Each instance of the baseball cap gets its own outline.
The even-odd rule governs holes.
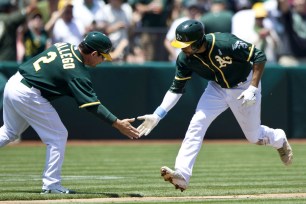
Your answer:
[[[58,10],[62,10],[64,8],[69,5],[69,6],[73,6],[73,4],[72,0],[59,0],[58,3]]]
[[[108,61],[112,61],[112,58],[110,54],[109,53],[112,47],[112,44],[109,38],[103,33],[96,31],[91,31],[93,32],[89,32],[83,40],[84,43],[90,48],[98,52]]]
[[[263,18],[267,17],[268,13],[264,6],[265,5],[261,2],[259,2],[255,3],[252,7],[252,9],[255,13],[255,17],[258,18]]]
[[[38,8],[31,12],[30,16],[29,14],[29,19],[32,19],[38,16],[41,18],[42,18],[42,14]]]

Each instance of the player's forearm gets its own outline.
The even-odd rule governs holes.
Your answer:
[[[156,109],[154,113],[158,115],[161,118],[163,118],[176,104],[179,100],[182,95],[183,94],[172,93],[174,92],[168,91],[165,95],[163,100],[160,106]]]
[[[264,52],[256,48],[254,50],[253,60],[252,58],[253,66],[253,74],[251,84],[252,85],[256,87],[258,87],[260,81],[263,73],[265,64],[267,59],[266,60],[266,56]]]
[[[253,65],[253,74],[251,84],[252,85],[256,87],[258,87],[260,81],[262,76],[265,64],[265,62],[261,62],[263,63],[258,63]]]
[[[160,106],[161,107],[168,112],[169,111],[174,107],[179,100],[182,95],[183,94],[172,93],[174,92],[168,91],[165,95],[163,100]]]

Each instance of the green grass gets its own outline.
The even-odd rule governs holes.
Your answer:
[[[21,144],[0,148],[0,201],[11,200],[34,200],[57,199],[137,197],[173,197],[173,201],[168,200],[163,203],[265,203],[277,204],[306,203],[306,198],[278,198],[214,199],[205,199],[176,200],[175,197],[180,197],[240,195],[306,193],[306,166],[305,159],[306,151],[305,144],[293,144],[294,156],[294,162],[292,166],[286,167],[281,163],[276,150],[269,147],[259,146],[248,144],[226,144],[204,143],[197,159],[188,189],[182,193],[174,188],[171,184],[164,182],[159,171],[161,166],[166,165],[173,168],[176,155],[181,144],[167,144],[145,143],[130,141],[127,145],[123,144],[85,145],[68,145],[62,173],[63,185],[78,192],[74,195],[40,195],[42,182],[41,177],[44,166],[45,146],[25,146]],[[149,201],[144,203],[161,203]],[[136,202],[124,202],[128,203],[138,203]]]

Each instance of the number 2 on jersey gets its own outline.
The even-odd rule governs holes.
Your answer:
[[[49,56],[45,56],[41,57],[34,62],[33,65],[35,70],[38,71],[41,69],[40,62],[45,63],[49,63],[53,61],[57,56],[56,52],[48,52],[47,55]]]

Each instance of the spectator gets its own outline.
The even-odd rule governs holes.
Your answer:
[[[173,0],[172,8],[171,11],[172,9],[170,16],[168,20],[167,25],[171,25],[175,20],[180,18],[184,16],[185,16],[184,9],[185,11],[184,6],[185,8],[184,4],[184,0]]]
[[[251,9],[252,5],[246,2],[248,2],[249,1],[243,2],[245,1],[240,0],[236,5],[237,12],[235,13],[234,14],[232,18],[232,26],[231,30],[232,34],[233,34],[245,41],[249,42],[250,41],[249,37],[252,33],[252,29],[253,31],[255,20],[254,22],[255,16],[254,11]]]
[[[240,3],[238,8],[242,8],[235,13],[232,18],[232,33],[243,40],[248,42],[252,42],[252,37],[254,33],[255,19],[255,12],[252,8],[253,5],[249,4],[245,2],[245,4]],[[270,18],[265,18],[262,23],[264,27],[271,29],[273,29],[273,24]]]
[[[178,25],[185,21],[190,19],[194,19],[199,20],[203,13],[203,11],[201,5],[195,0],[190,0],[183,4],[183,9],[182,13],[185,14],[180,18],[176,19],[171,25],[166,35],[166,37],[164,41],[164,45],[167,50],[169,53],[169,60],[173,62],[175,62],[178,55],[181,51],[181,49],[175,48],[172,46],[171,45],[171,40],[172,42],[175,38],[175,30]]]
[[[17,30],[18,26],[22,25],[26,20],[26,18],[30,13],[36,9],[36,6],[31,4],[28,6],[22,9],[17,10],[17,5],[12,4],[11,1],[7,0],[1,0],[0,5],[0,25],[1,29],[0,36],[0,51],[1,49],[0,57],[0,61],[16,61],[17,59],[16,41],[17,37]]]
[[[132,25],[132,12],[133,14],[132,8],[129,4],[125,3],[124,4],[124,0],[108,0],[108,4],[104,6],[98,16],[101,22],[97,22],[98,26],[102,28],[103,30],[109,37],[114,46],[113,45],[112,56],[114,61],[120,61],[125,60],[128,52],[129,40],[129,32]]]
[[[282,13],[282,17],[285,29],[288,36],[289,43],[290,45],[291,55],[289,59],[284,56],[278,61],[284,65],[295,65],[301,63],[306,63],[306,17],[305,19],[306,13],[306,0],[293,0],[291,6],[287,0],[278,0],[280,10]]]
[[[264,7],[267,11],[267,17],[264,19],[268,18],[273,26],[272,30],[275,34],[276,33],[278,40],[277,49],[275,50],[275,54],[277,61],[275,62],[278,62],[281,56],[285,56],[291,53],[290,48],[289,42],[288,38],[287,33],[281,19],[282,15],[278,7],[278,3],[277,0],[268,0],[263,2]]]
[[[204,14],[201,19],[205,26],[205,33],[222,32],[226,32],[231,33],[231,24],[233,13],[233,12],[227,9],[227,0],[213,0],[212,3],[211,7],[209,12]]]
[[[251,36],[250,37],[250,43],[254,44],[257,48],[264,51],[266,55],[267,59],[267,62],[273,62],[273,63],[277,62],[277,50],[279,42],[279,38],[277,33],[276,32],[273,27],[268,27],[268,26],[264,24],[264,19],[267,18],[268,14],[267,10],[265,8],[263,3],[262,2],[258,2],[254,4],[252,8],[255,14],[255,19],[254,28],[251,30],[253,31]]]
[[[44,29],[44,25],[41,12],[39,10],[35,10],[29,17],[27,23],[23,28],[18,34],[18,38],[21,43],[21,45],[23,49],[18,49],[20,50],[24,50],[24,52],[19,57],[21,58],[17,61],[22,61],[24,62],[45,50],[46,49],[51,46],[51,39],[50,39],[48,34]]]
[[[77,20],[82,22],[85,28],[85,32],[87,33],[94,30],[101,30],[101,28],[98,28],[96,23],[97,21],[101,21],[101,11],[104,7],[105,6],[105,2],[100,0],[76,0],[78,1],[74,1],[73,6],[74,4],[73,11],[73,15],[76,19]]]
[[[1,0],[0,3],[0,51],[1,49],[0,56],[0,61],[17,61],[17,51],[16,46],[17,42],[17,29],[20,25],[26,21],[26,17],[34,10],[36,9],[36,5],[32,4],[24,8],[20,9],[17,8],[18,5],[12,4],[10,0]],[[0,108],[2,108],[3,100],[3,93],[5,84],[8,80],[7,76],[0,72]]]
[[[164,35],[167,28],[167,20],[170,13],[166,8],[168,0],[130,0],[129,2],[132,6],[134,10],[133,15],[138,17],[139,21],[137,24],[137,31],[140,33],[139,40],[140,47],[144,48],[146,59],[146,61],[162,61],[167,60],[166,55],[167,54],[162,52],[164,51],[166,52],[163,45]]]
[[[140,63],[144,63],[145,61],[145,54],[143,50],[140,46],[136,45],[137,46],[131,46],[131,49],[129,53],[126,58],[126,62],[131,63],[135,63],[139,64]]]
[[[235,13],[239,11],[246,10],[252,7],[252,2],[254,1],[246,0],[233,0],[234,7],[234,11]]]
[[[204,13],[208,12],[210,10],[212,2],[212,0],[197,0],[197,1],[201,6],[203,10]],[[184,0],[187,1],[189,0]]]
[[[58,19],[54,22],[54,26],[52,31],[53,43],[62,42],[67,42],[73,44],[79,44],[82,40],[84,36],[85,32],[85,29],[83,24],[79,21],[74,18],[73,13],[73,7],[72,0],[59,0],[58,5],[58,10],[60,15],[57,15]]]

